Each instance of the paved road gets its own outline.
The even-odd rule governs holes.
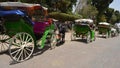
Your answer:
[[[21,63],[13,63],[11,59],[7,53],[0,55],[0,68],[120,68],[120,36],[118,37],[111,38],[107,39],[101,38],[97,38],[97,40],[96,41],[89,44],[84,43],[84,42],[79,40],[77,41],[72,41],[72,42],[68,39],[70,38],[68,34],[66,38],[66,42],[65,44],[55,48],[56,49],[50,50],[45,49],[43,53],[40,52],[42,51],[36,51],[33,56],[33,57],[26,61]]]

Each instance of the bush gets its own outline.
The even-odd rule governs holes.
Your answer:
[[[80,17],[75,15],[63,13],[57,12],[51,12],[53,13],[49,13],[49,16],[52,18],[56,19],[60,21],[73,21],[80,18]]]

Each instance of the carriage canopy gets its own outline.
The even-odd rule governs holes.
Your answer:
[[[108,25],[109,27],[110,24],[106,22],[100,22],[99,25]]]
[[[42,6],[39,4],[32,4],[28,3],[16,2],[0,2],[0,7],[1,7],[7,10],[15,9],[26,10],[24,11],[29,12],[27,13],[31,15],[34,14],[36,10],[43,10],[45,16],[46,14],[47,16],[47,8]]]
[[[77,22],[88,22],[89,24],[94,22],[93,21],[92,19],[78,19],[74,21]]]

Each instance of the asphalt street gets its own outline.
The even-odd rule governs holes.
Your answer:
[[[46,48],[42,51],[36,50],[35,51],[32,57],[26,61],[19,63],[17,63],[13,62],[9,55],[9,53],[5,52],[7,53],[0,54],[0,68],[120,68],[120,36],[106,39],[104,38],[99,38],[97,37],[96,41],[92,42],[88,44],[87,45],[84,41],[78,40],[74,41],[70,41],[70,36],[69,32],[66,36],[66,41],[63,45],[59,46],[52,50]]]

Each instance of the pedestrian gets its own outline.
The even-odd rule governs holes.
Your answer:
[[[59,26],[59,33],[61,36],[61,42],[65,43],[63,42],[65,42],[65,38],[66,26],[65,24],[61,23]]]

